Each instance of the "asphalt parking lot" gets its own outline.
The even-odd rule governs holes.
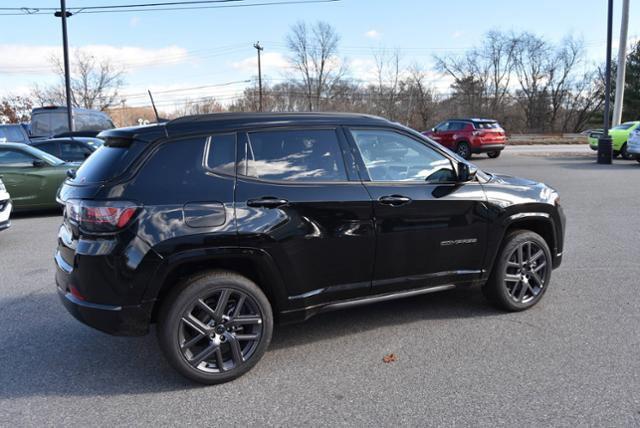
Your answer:
[[[84,326],[68,315],[55,294],[52,259],[59,217],[54,213],[15,217],[12,228],[0,234],[0,426],[33,425],[330,425],[388,425],[629,426],[640,424],[640,163],[616,160],[612,166],[596,165],[594,154],[583,146],[550,152],[535,148],[509,150],[495,161],[479,155],[475,161],[482,168],[544,181],[558,189],[568,219],[564,261],[542,302],[527,313],[504,314],[487,306],[478,288],[460,289],[320,315],[305,323],[277,328],[269,352],[251,372],[233,383],[210,387],[193,386],[173,371],[160,354],[154,334],[143,338],[113,338]],[[395,353],[399,360],[385,365],[382,360],[386,353]]]

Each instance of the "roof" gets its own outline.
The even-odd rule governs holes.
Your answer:
[[[161,136],[176,136],[194,134],[206,132],[217,132],[258,126],[315,125],[337,125],[370,126],[391,125],[392,123],[383,118],[364,114],[342,113],[216,113],[212,114],[186,116],[158,124],[106,130],[99,134],[97,138],[140,138],[148,141]]]
[[[446,120],[449,121],[462,121],[481,122],[499,122],[495,119],[483,118],[454,118]]]

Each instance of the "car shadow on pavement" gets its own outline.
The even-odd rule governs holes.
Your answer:
[[[605,164],[598,164],[595,158],[585,161],[585,157],[564,157],[559,162],[555,160],[553,164],[567,169],[582,170],[604,171],[621,170],[636,169],[640,171],[640,164],[634,160],[621,160],[619,159],[613,160],[613,163],[609,165]]]
[[[109,336],[83,325],[67,314],[54,293],[39,293],[32,295],[0,300],[0,400],[32,396],[96,396],[185,390],[201,387],[184,379],[171,368],[160,353],[154,334],[136,338]],[[502,314],[488,305],[477,288],[461,288],[449,291],[370,305],[322,314],[312,318],[303,324],[277,326],[270,349],[275,350],[356,334],[387,325],[442,319],[494,316]]]
[[[12,219],[24,219],[40,217],[62,217],[62,209],[57,208],[55,209],[40,210],[30,211],[14,212],[10,215]]]
[[[390,325],[398,325],[420,321],[498,316],[506,313],[493,308],[484,298],[478,287],[461,287],[451,290],[362,306],[320,314],[305,321],[302,329],[299,324],[276,326],[270,349],[274,350],[291,347],[324,340],[331,340],[337,337],[375,329]],[[425,329],[430,327],[425,323]]]

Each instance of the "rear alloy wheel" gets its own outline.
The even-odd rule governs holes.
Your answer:
[[[469,160],[471,157],[471,150],[469,144],[465,142],[459,142],[456,147],[456,153],[461,157],[466,160]]]
[[[489,279],[483,287],[483,291],[486,297],[499,308],[511,311],[519,311],[527,309],[533,306],[541,299],[549,284],[552,267],[551,254],[547,244],[541,236],[531,231],[518,230],[511,233],[507,236]]]
[[[226,382],[241,376],[254,366],[263,355],[270,342],[273,328],[273,316],[268,300],[264,294],[253,282],[242,276],[227,272],[212,272],[186,281],[173,293],[166,298],[160,313],[158,329],[159,343],[171,365],[187,378],[203,384],[214,384]]]
[[[620,154],[623,159],[628,160],[633,160],[635,156],[633,154],[629,153],[627,148],[627,144],[625,142],[622,147],[620,151]]]
[[[502,151],[491,151],[493,152],[488,152],[487,154],[489,158],[498,158],[500,156],[501,152]]]

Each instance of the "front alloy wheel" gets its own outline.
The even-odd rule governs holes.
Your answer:
[[[265,352],[271,339],[273,327],[273,317],[270,305],[264,293],[249,279],[230,272],[211,272],[185,281],[175,291],[165,298],[159,315],[158,332],[159,343],[171,365],[186,377],[204,384],[217,384],[237,378],[253,367]]]
[[[506,265],[504,280],[506,286],[509,294],[514,301],[519,303],[526,304],[535,299],[542,291],[545,286],[546,269],[548,269],[548,264],[543,250],[537,246],[536,242],[526,241],[517,246],[513,251]]]
[[[552,267],[551,254],[547,243],[541,236],[534,232],[526,230],[516,230],[509,233],[505,238],[488,281],[481,289],[490,302],[502,309],[510,311],[519,311],[527,309],[538,303],[548,288]]]

